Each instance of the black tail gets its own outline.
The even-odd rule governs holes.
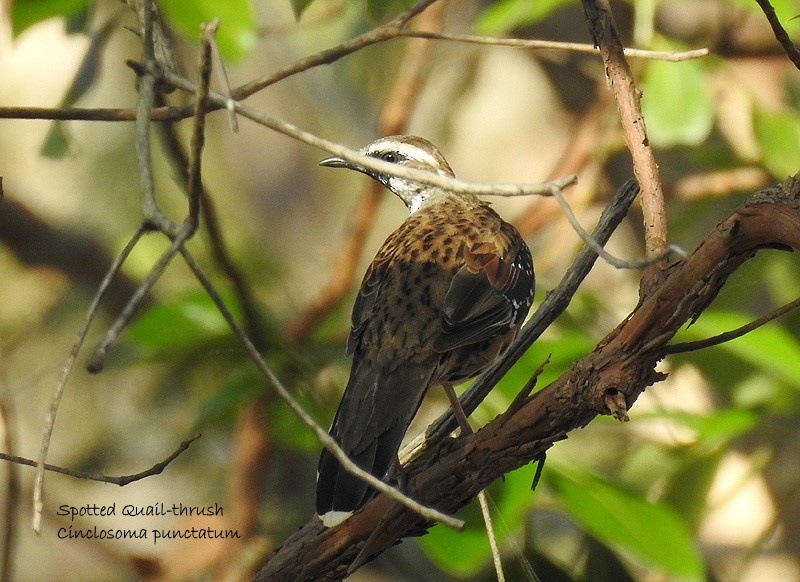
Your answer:
[[[432,370],[430,366],[405,367],[388,372],[355,359],[349,381],[330,430],[331,435],[355,464],[379,478],[383,478],[396,456],[404,435],[419,406],[430,381]],[[331,452],[324,448],[319,460],[316,499],[317,514],[322,515],[330,511],[352,512],[359,508],[374,495],[375,491],[359,478],[345,470]]]

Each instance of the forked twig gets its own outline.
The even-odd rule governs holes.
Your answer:
[[[110,476],[102,474],[79,471],[46,463],[43,468],[47,471],[53,472],[76,478],[125,486],[133,482],[162,473],[167,466],[190,447],[192,443],[201,438],[202,434],[198,434],[193,437],[182,442],[168,457],[145,470],[133,474],[117,476]],[[16,464],[38,467],[39,461],[0,452],[0,459]]]
[[[143,234],[144,230],[141,226],[113,262],[100,284],[71,346],[61,373],[51,396],[49,411],[45,419],[34,485],[33,500],[33,516],[32,521],[34,532],[40,533],[43,504],[43,487],[45,464],[48,453],[56,416],[65,388],[69,376],[73,368],[79,352],[85,340],[88,329],[97,313],[100,302],[103,298],[112,280]]]
[[[800,307],[800,298],[799,298],[775,310],[740,327],[717,335],[712,337],[700,340],[669,345],[665,346],[664,351],[665,355],[689,352],[722,344],[740,337],[766,324],[799,307]]]

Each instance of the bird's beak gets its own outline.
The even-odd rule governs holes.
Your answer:
[[[323,166],[337,168],[351,168],[352,164],[344,159],[339,157],[334,156],[323,159],[319,162],[319,166]]]

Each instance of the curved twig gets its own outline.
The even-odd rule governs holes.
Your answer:
[[[133,474],[117,476],[110,476],[102,474],[79,471],[50,464],[44,464],[44,470],[65,475],[76,478],[125,486],[133,482],[162,473],[167,466],[190,447],[192,443],[202,437],[201,433],[180,443],[177,449],[166,458],[147,469]],[[0,452],[0,459],[15,464],[37,467],[38,461]]]

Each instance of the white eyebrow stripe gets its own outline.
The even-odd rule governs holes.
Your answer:
[[[433,168],[438,168],[439,164],[438,160],[428,152],[416,146],[391,140],[381,140],[372,144],[367,153],[368,155],[372,155],[390,150],[395,151],[401,156],[407,158],[423,162]]]

